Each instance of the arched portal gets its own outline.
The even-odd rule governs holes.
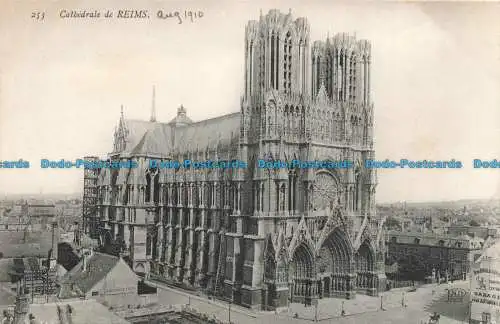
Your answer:
[[[365,241],[360,247],[357,252],[355,258],[356,263],[357,281],[357,285],[358,289],[363,291],[367,291],[367,289],[374,289],[375,287],[374,273],[375,257],[374,253],[368,241]]]
[[[289,271],[289,275],[292,279],[291,296],[292,302],[300,302],[309,303],[315,295],[315,288],[313,283],[316,282],[315,278],[313,264],[314,266],[314,259],[312,251],[306,244],[302,243],[294,251],[290,265]]]
[[[107,248],[111,246],[112,241],[112,237],[111,233],[107,230],[103,230],[102,232],[101,230],[101,234],[99,238],[100,240],[100,246],[103,248]]]
[[[345,233],[340,228],[336,228],[329,234],[323,243],[319,251],[317,262],[318,276],[318,285],[319,295],[323,297],[329,297],[338,296],[345,297],[352,290],[352,286],[350,274],[352,273],[351,265],[352,257],[352,251],[350,243]]]

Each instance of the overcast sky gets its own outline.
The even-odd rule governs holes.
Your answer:
[[[179,104],[184,104],[191,119],[197,120],[237,111],[243,87],[244,65],[244,27],[249,19],[258,19],[260,7],[265,13],[274,7],[286,12],[291,8],[294,17],[306,16],[311,24],[311,40],[321,39],[338,32],[350,32],[372,41],[372,95],[375,106],[376,155],[380,159],[401,159],[462,160],[465,165],[463,170],[379,170],[378,201],[419,201],[470,198],[489,198],[500,193],[500,170],[473,170],[472,159],[500,159],[500,38],[499,5],[491,3],[430,3],[424,4],[367,2],[351,4],[327,1],[251,1],[247,2],[195,1],[174,2],[144,1],[142,7],[131,1],[104,2],[60,2],[32,5],[11,1],[11,5],[3,3],[0,10],[0,160],[28,159],[33,166],[28,170],[0,170],[0,193],[58,193],[77,192],[82,189],[82,170],[40,170],[40,158],[73,160],[88,154],[104,155],[112,149],[113,133],[123,103],[127,118],[150,119],[152,84],[156,85],[157,119],[165,122],[173,117]],[[148,9],[150,20],[60,19],[59,12],[63,9],[113,9]],[[205,16],[195,23],[177,24],[174,20],[163,21],[155,18],[159,10],[202,10]],[[31,19],[34,9],[46,12],[42,23]]]

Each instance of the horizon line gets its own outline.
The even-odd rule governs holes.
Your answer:
[[[409,204],[442,203],[449,203],[462,201],[467,200],[489,201],[496,200],[500,200],[500,197],[480,198],[476,198],[470,197],[472,198],[446,199],[448,200],[408,200],[386,201],[376,201],[376,205],[382,205],[405,204],[403,203]],[[77,196],[81,195],[83,199],[83,191],[78,192],[64,193],[58,192],[36,193],[0,193],[0,199],[5,198],[9,196]]]

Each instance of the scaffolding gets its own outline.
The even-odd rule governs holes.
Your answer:
[[[98,239],[99,220],[97,212],[97,187],[98,169],[94,168],[89,168],[85,166],[84,169],[84,180],[83,199],[82,206],[83,230],[90,238],[94,239]],[[94,161],[98,161],[98,157],[84,157],[84,160],[90,162]]]

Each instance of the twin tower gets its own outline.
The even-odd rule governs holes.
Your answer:
[[[332,37],[327,37],[326,41],[314,41],[311,51],[310,27],[306,18],[293,19],[291,13],[284,14],[274,8],[265,16],[261,13],[259,21],[252,20],[247,24],[245,39],[245,82],[244,99],[248,100],[265,94],[268,90],[273,89],[291,95],[316,96],[323,85],[330,100],[338,102],[354,102],[367,105],[370,101],[370,72],[371,44],[365,40],[356,40],[355,36],[344,33],[337,34]]]

